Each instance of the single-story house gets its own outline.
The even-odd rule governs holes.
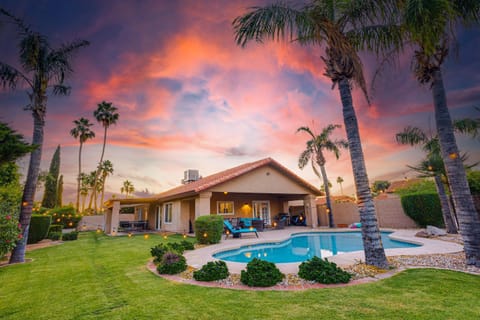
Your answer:
[[[193,223],[198,216],[213,214],[221,215],[227,218],[238,218],[243,217],[263,219],[265,226],[272,225],[276,215],[280,213],[289,212],[288,201],[303,200],[305,217],[309,226],[317,227],[317,211],[315,200],[322,192],[273,159],[267,158],[261,160],[245,164],[204,177],[198,176],[198,171],[190,170],[185,172],[184,184],[150,198],[111,199],[106,202],[106,218],[105,231],[110,234],[116,234],[122,220],[120,209],[124,207],[135,207],[135,213],[129,217],[132,223],[139,222],[144,223],[149,230],[153,230],[183,233],[192,232]]]

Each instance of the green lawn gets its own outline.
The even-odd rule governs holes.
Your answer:
[[[478,319],[480,312],[480,277],[456,272],[427,269],[410,270],[385,280],[374,283],[341,288],[319,289],[295,292],[261,291],[244,291],[201,287],[174,283],[155,276],[146,269],[146,263],[150,257],[149,248],[165,240],[153,234],[150,239],[121,237],[113,238],[102,236],[97,237],[94,233],[83,233],[77,241],[68,242],[62,245],[32,251],[26,255],[35,260],[30,263],[0,268],[0,319],[283,319]]]

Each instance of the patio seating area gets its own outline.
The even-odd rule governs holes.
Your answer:
[[[118,231],[120,232],[125,231],[123,232],[138,231],[144,231],[148,229],[148,221],[146,220],[139,220],[137,221],[120,221]]]

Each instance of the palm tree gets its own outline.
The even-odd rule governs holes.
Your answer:
[[[333,152],[336,158],[339,159],[340,153],[340,148],[348,148],[348,143],[344,140],[336,140],[334,141],[330,140],[330,136],[336,128],[341,128],[341,125],[334,125],[330,124],[322,130],[321,134],[317,135],[308,127],[301,127],[297,129],[297,132],[304,131],[312,138],[306,142],[306,149],[301,154],[298,161],[298,165],[300,169],[303,169],[310,160],[314,173],[321,179],[323,179],[323,186],[326,197],[326,204],[329,221],[329,227],[332,228],[335,226],[333,218],[332,205],[331,207],[330,189],[331,185],[328,180],[325,168],[326,160],[322,150]],[[315,163],[320,168],[321,174],[320,174],[315,166]]]
[[[123,183],[123,186],[121,187],[121,191],[122,195],[124,192],[126,196],[126,198],[135,191],[133,184],[129,180],[125,180]]]
[[[98,105],[97,109],[94,111],[94,115],[97,121],[103,125],[104,129],[104,135],[102,151],[99,163],[100,164],[102,163],[105,151],[107,135],[107,131],[110,125],[116,124],[119,118],[119,114],[115,112],[117,111],[117,108],[112,105],[112,103],[106,102],[104,101]],[[95,177],[93,191],[91,195],[89,205],[89,209],[91,209],[93,200],[96,196],[96,191],[99,177],[100,173],[100,168],[98,168],[96,172]],[[95,207],[94,211],[97,212],[96,201],[95,202]]]
[[[455,29],[460,25],[467,27],[480,22],[480,1],[438,0],[403,0],[398,2],[401,25],[399,29],[402,33],[405,42],[415,47],[412,66],[417,80],[421,85],[429,85],[432,91],[436,126],[442,155],[459,224],[460,232],[464,241],[464,248],[467,265],[480,266],[480,219],[474,205],[468,184],[464,168],[454,134],[454,129],[448,107],[441,68],[448,55],[451,47],[456,47]],[[392,44],[398,52],[402,50],[402,46],[396,43]]]
[[[71,129],[70,134],[72,136],[76,139],[79,139],[80,145],[79,149],[78,162],[77,190],[76,203],[76,210],[79,211],[80,192],[81,176],[81,157],[83,145],[86,141],[95,137],[95,133],[89,128],[94,125],[87,119],[82,117],[82,118],[73,121],[75,127]]]
[[[102,183],[101,188],[101,198],[100,205],[103,209],[104,197],[105,185],[106,179],[109,175],[113,174],[113,170],[114,171],[112,162],[109,160],[104,160],[102,163],[100,170],[101,170],[101,179]]]
[[[341,191],[342,196],[343,194],[343,188],[342,184],[344,181],[344,179],[342,177],[338,176],[336,182],[340,185]]]
[[[58,95],[69,95],[70,87],[65,84],[65,78],[73,72],[71,61],[72,55],[81,48],[88,45],[88,41],[74,41],[54,49],[50,45],[47,37],[33,30],[20,19],[0,8],[0,12],[14,23],[19,31],[19,57],[22,70],[16,68],[4,62],[0,62],[0,84],[4,87],[15,89],[18,84],[23,83],[28,89],[29,104],[25,108],[31,112],[33,119],[33,131],[32,144],[38,146],[31,154],[22,200],[22,204],[19,218],[22,229],[23,238],[19,240],[10,257],[10,263],[24,262],[26,243],[28,236],[33,204],[41,160],[47,103],[48,92]]]
[[[299,40],[301,44],[313,44],[323,48],[325,55],[322,59],[325,63],[326,69],[325,75],[331,79],[334,87],[338,84],[343,110],[344,123],[346,129],[357,195],[366,263],[385,269],[388,265],[382,242],[365,164],[357,120],[352,101],[351,89],[353,83],[358,85],[368,99],[361,61],[357,53],[356,45],[366,38],[365,34],[380,34],[384,27],[377,22],[390,14],[385,1],[380,0],[348,1],[335,1],[317,0],[298,9],[282,3],[252,8],[250,12],[238,17],[233,21],[233,25],[237,44],[243,46],[250,40],[261,42],[265,39],[279,40],[284,39]],[[379,49],[383,48],[381,42],[369,42],[364,45],[370,47],[378,44]]]
[[[85,205],[86,199],[88,195],[90,186],[89,175],[84,174],[86,173],[81,173],[80,176],[81,185],[80,188],[80,194],[82,197],[82,207],[81,212],[84,212],[85,210]]]

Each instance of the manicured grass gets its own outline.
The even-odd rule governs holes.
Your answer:
[[[128,238],[124,237],[111,238],[90,233],[82,233],[78,240],[65,243],[61,245],[32,251],[26,256],[35,260],[30,263],[0,268],[0,319],[283,319],[477,319],[480,312],[480,277],[456,272],[427,269],[408,270],[388,279],[369,284],[348,287],[310,290],[298,292],[258,291],[245,291],[200,287],[175,283],[160,278],[147,271],[146,264],[150,256],[150,248],[164,240],[160,236],[152,235],[147,241],[141,237]],[[170,237],[170,240],[181,240],[181,238]]]

